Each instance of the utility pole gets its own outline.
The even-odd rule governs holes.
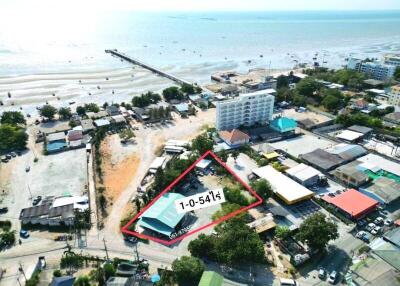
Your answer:
[[[107,261],[109,261],[108,251],[107,248],[105,239],[103,236],[103,241],[106,254]]]
[[[18,281],[19,286],[22,286],[20,281],[18,277],[17,279],[17,283]]]
[[[31,201],[33,198],[29,185],[28,183],[27,187],[28,185],[28,189],[30,196]]]
[[[23,268],[22,264],[19,262],[19,270],[23,275],[25,279],[26,282],[27,280],[24,270],[23,269]]]
[[[139,256],[137,248],[137,243],[135,243],[135,249],[136,261],[139,262]]]

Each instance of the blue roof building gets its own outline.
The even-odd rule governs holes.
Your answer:
[[[270,127],[276,131],[277,131],[281,133],[291,132],[294,131],[297,126],[297,125],[296,121],[290,118],[284,117],[280,117],[273,119],[270,124]]]
[[[148,209],[142,214],[137,223],[140,227],[154,231],[165,236],[169,236],[175,232],[176,228],[185,216],[185,213],[178,213],[175,206],[175,200],[180,199],[186,197],[182,195],[177,193],[167,193],[162,196]]]

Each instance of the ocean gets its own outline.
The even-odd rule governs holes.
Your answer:
[[[127,65],[105,53],[104,49],[117,49],[150,64],[171,70],[181,68],[233,67],[242,70],[257,67],[265,67],[273,69],[284,69],[291,68],[297,63],[305,62],[311,64],[315,56],[322,65],[333,68],[340,67],[348,56],[371,57],[380,57],[383,53],[400,52],[400,11],[363,12],[334,11],[330,12],[167,12],[158,13],[142,12],[113,12],[94,15],[81,15],[47,19],[43,18],[12,18],[0,20],[0,76],[74,71],[126,67]]]

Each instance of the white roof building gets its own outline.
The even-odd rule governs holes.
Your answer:
[[[376,165],[375,170],[378,168],[399,176],[400,176],[400,164],[386,159],[380,156],[373,154],[369,154],[357,159],[358,160],[364,163],[369,163],[372,165]]]
[[[303,185],[312,185],[318,182],[319,178],[323,176],[321,172],[310,166],[301,163],[287,170],[286,171],[287,174]]]
[[[336,138],[349,142],[353,142],[364,136],[362,133],[349,130],[343,130],[342,132],[337,135],[336,134]]]
[[[212,162],[211,160],[203,159],[197,163],[196,166],[198,168],[203,170],[207,168]]]
[[[110,125],[110,121],[106,119],[97,119],[99,120],[95,120],[94,123],[97,127],[101,127]]]
[[[167,157],[158,157],[154,159],[149,168],[149,172],[152,173],[156,173],[156,172],[158,169],[163,167],[165,162],[166,162]]]
[[[271,166],[265,166],[260,168],[253,170],[253,173],[259,177],[267,180],[271,185],[274,192],[284,201],[288,204],[293,204],[300,201],[308,199],[313,197],[314,193],[295,181],[276,170]]]

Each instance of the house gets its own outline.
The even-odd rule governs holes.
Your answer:
[[[280,198],[287,204],[291,205],[301,201],[309,199],[315,194],[300,184],[276,170],[270,165],[259,168],[252,171],[256,176],[260,178],[265,179],[270,183],[274,193]]]
[[[236,148],[248,143],[249,143],[250,137],[250,136],[243,132],[237,129],[234,129],[230,131],[221,131],[218,133],[220,138],[231,148]]]
[[[85,134],[95,129],[95,127],[93,123],[93,120],[91,119],[81,119],[80,122],[81,127],[82,125],[82,130],[84,134]]]
[[[137,107],[133,107],[132,110],[134,113],[134,118],[139,121],[145,121],[149,119],[150,117],[148,115],[146,110],[142,108]]]
[[[110,122],[117,125],[121,125],[126,124],[126,120],[124,116],[122,115],[113,115],[115,116],[111,116],[111,118]]]
[[[325,195],[322,199],[328,203],[331,204],[348,217],[350,218],[359,219],[376,209],[379,204],[379,202],[361,193],[354,189],[350,189],[340,194],[333,197],[328,196],[330,195]]]
[[[91,119],[97,119],[105,117],[110,115],[107,113],[108,112],[103,110],[96,113],[94,112],[86,112],[86,116]]]
[[[400,180],[395,180],[385,177],[379,177],[372,182],[372,183],[367,186],[359,188],[359,191],[372,198],[378,201],[382,204],[389,204],[397,200],[400,196]]]
[[[87,196],[62,196],[60,197],[46,197],[40,205],[25,208],[21,210],[19,219],[20,219],[22,224],[37,224],[53,226],[66,225],[72,225],[74,222],[75,214],[75,210],[83,211],[89,208],[88,200]]]
[[[362,134],[363,136],[364,137],[371,134],[373,130],[373,129],[368,127],[357,125],[353,125],[347,128],[347,129],[351,131],[357,132]]]
[[[110,125],[110,121],[108,119],[104,119],[105,118],[101,119],[98,119],[94,121],[95,126],[99,128],[99,127],[103,127],[108,126]]]
[[[312,186],[318,184],[320,180],[323,176],[321,172],[313,168],[302,163],[285,171],[292,178],[304,186]]]
[[[181,115],[184,115],[188,113],[189,111],[189,104],[187,103],[179,103],[181,104],[177,104],[173,105],[174,109]]]
[[[358,132],[350,130],[344,130],[335,136],[336,138],[346,142],[351,143],[359,141],[360,139],[364,137],[363,133]]]
[[[109,106],[107,106],[106,109],[106,111],[109,116],[113,116],[118,115],[120,114],[119,109],[117,106],[113,105]]]
[[[280,132],[278,133],[283,133],[294,132],[297,126],[297,125],[296,121],[290,118],[284,117],[277,117],[270,122],[270,127],[274,130]]]
[[[154,174],[155,173],[156,173],[158,169],[163,168],[164,164],[165,165],[167,158],[168,157],[156,157],[151,164],[149,168],[149,172]]]
[[[166,193],[154,202],[140,217],[136,225],[137,225],[139,232],[149,231],[167,239],[170,239],[172,235],[178,231],[185,223],[188,213],[178,213],[175,205],[175,201],[186,197],[178,193]]]
[[[80,130],[70,130],[69,132],[68,130],[67,137],[68,141],[74,141],[83,139],[83,132]]]
[[[356,188],[362,185],[366,184],[370,181],[370,177],[362,171],[361,167],[358,166],[363,164],[362,163],[362,162],[356,160],[345,165],[341,166],[340,166],[330,173],[334,176],[340,181],[344,183],[346,185],[350,187],[354,187]]]

